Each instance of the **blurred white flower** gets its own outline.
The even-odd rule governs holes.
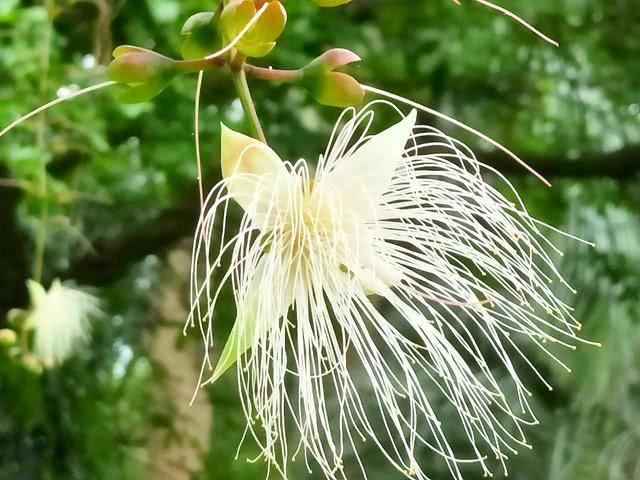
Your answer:
[[[428,476],[416,459],[425,448],[442,455],[455,479],[462,479],[459,464],[477,461],[488,476],[487,452],[502,463],[520,447],[529,447],[522,426],[538,423],[528,404],[529,391],[515,365],[528,365],[544,384],[551,388],[521,349],[522,340],[528,340],[553,357],[545,342],[556,342],[573,349],[581,325],[572,318],[571,308],[556,297],[549,285],[554,278],[565,284],[545,249],[556,250],[540,231],[542,223],[529,216],[509,182],[492,168],[479,162],[468,147],[431,126],[416,125],[416,111],[380,134],[370,134],[375,112],[368,106],[359,113],[347,109],[337,125],[325,154],[320,156],[314,178],[307,161],[284,162],[268,146],[222,126],[222,180],[209,195],[196,234],[192,267],[192,311],[187,325],[198,325],[206,343],[201,385],[216,381],[235,362],[243,406],[248,420],[247,431],[261,446],[261,457],[286,478],[288,461],[300,453],[309,465],[318,465],[328,479],[345,478],[343,459],[348,452],[354,454],[365,478],[367,474],[357,452],[365,441],[371,442],[403,475],[426,480]],[[212,318],[221,289],[230,281],[237,305],[237,320],[215,369],[208,352],[213,343]],[[441,414],[433,403],[435,391],[453,405],[472,452],[471,459],[457,459],[445,436]],[[228,233],[228,202],[233,198],[245,211],[238,232]],[[513,381],[508,399],[494,367],[501,365]],[[486,171],[502,182],[514,201],[483,180]],[[297,427],[301,439],[293,446],[288,443],[287,421]],[[356,378],[366,377],[371,387],[362,392]],[[333,398],[340,411],[331,414],[326,404]],[[363,407],[367,400],[375,400],[378,412]],[[220,269],[226,252],[232,259]],[[217,234],[222,215],[222,235]]]
[[[28,280],[27,284],[30,293],[31,305],[27,315],[27,322],[34,330],[34,354],[42,361],[45,366],[50,367],[60,364],[88,341],[90,333],[90,319],[100,314],[99,299],[91,294],[72,286],[64,284],[55,279],[47,292],[41,284],[33,280]]]

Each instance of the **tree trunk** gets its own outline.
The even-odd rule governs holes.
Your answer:
[[[182,326],[187,316],[185,286],[188,280],[190,262],[188,250],[180,248],[168,253],[170,275],[156,302],[152,315],[149,343],[150,354],[158,371],[154,405],[160,413],[150,436],[148,458],[149,463],[147,478],[151,480],[189,480],[192,474],[202,468],[201,457],[208,447],[212,413],[210,404],[205,393],[200,393],[190,407],[190,403],[199,377],[201,361],[201,352],[198,344],[182,337]]]

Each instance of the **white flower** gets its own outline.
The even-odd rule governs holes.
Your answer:
[[[307,161],[284,162],[267,145],[222,127],[222,180],[210,193],[196,233],[192,270],[192,312],[188,325],[199,325],[205,345],[202,385],[213,382],[236,362],[242,404],[248,420],[247,432],[259,443],[263,459],[287,478],[287,462],[301,452],[310,468],[319,467],[328,479],[343,478],[343,456],[353,454],[367,477],[357,451],[368,440],[405,476],[429,478],[415,457],[425,447],[442,455],[455,479],[460,479],[459,462],[476,461],[488,475],[487,452],[502,463],[521,446],[528,447],[522,426],[538,423],[527,404],[530,393],[514,366],[524,362],[550,388],[519,346],[526,339],[553,356],[544,343],[556,342],[572,348],[580,325],[571,317],[571,308],[555,297],[549,285],[554,277],[564,283],[545,250],[555,248],[539,233],[540,222],[529,216],[505,177],[479,162],[466,146],[434,128],[416,124],[416,111],[380,134],[370,135],[374,111],[368,106],[360,112],[344,111],[325,154],[319,158],[313,180]],[[215,369],[208,352],[213,343],[212,316],[222,287],[230,281],[237,306],[237,320]],[[435,391],[452,403],[474,454],[470,460],[458,459],[446,439],[441,418],[431,400]],[[218,234],[217,216],[228,221],[230,198],[245,210],[238,232]],[[493,369],[500,364],[513,380],[511,401],[504,395]],[[490,172],[512,190],[515,203],[482,179],[482,172]],[[287,421],[299,430],[299,442],[291,446],[287,438]],[[371,396],[380,409],[377,414],[365,409],[363,395]],[[368,392],[359,391],[355,378],[365,376],[370,384]],[[340,411],[332,416],[324,399],[334,398]]]
[[[58,280],[54,280],[48,292],[41,284],[29,279],[27,283],[31,300],[31,306],[27,316],[27,320],[34,330],[34,353],[45,365],[50,367],[62,363],[89,339],[90,319],[100,314],[98,298],[86,292],[63,284]]]

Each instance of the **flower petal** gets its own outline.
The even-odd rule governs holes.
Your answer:
[[[282,196],[286,194],[286,188],[291,177],[284,164],[277,154],[265,144],[255,139],[234,131],[221,124],[221,164],[223,177],[228,181],[227,188],[233,197],[260,228],[264,227],[265,222],[269,212],[277,213],[278,203]]]
[[[382,195],[391,182],[395,170],[402,157],[416,122],[416,112],[414,109],[406,118],[388,129],[370,138],[364,143],[351,155],[343,160],[319,182],[324,186],[322,194],[332,196],[337,207],[349,213],[353,220],[360,220],[364,222],[375,220],[377,207],[381,201]]]
[[[350,155],[340,160],[334,169],[320,178],[314,187],[315,202],[326,207],[322,210],[329,213],[331,228],[342,234],[342,262],[358,279],[367,295],[372,294],[384,295],[388,288],[399,283],[402,275],[390,259],[381,256],[372,249],[377,237],[375,223],[378,218],[383,195],[390,185],[396,169],[402,158],[416,122],[416,113],[414,109],[405,119],[383,132],[368,139]]]
[[[367,296],[374,294],[384,296],[390,287],[398,285],[402,279],[402,274],[392,260],[379,252],[373,250],[372,234],[363,228],[358,236],[351,235],[344,238],[345,247],[341,261],[356,278]]]
[[[44,287],[39,283],[32,279],[28,279],[26,283],[32,305],[37,305],[42,303],[46,298],[47,293]]]

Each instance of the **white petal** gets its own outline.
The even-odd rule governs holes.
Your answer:
[[[374,241],[373,232],[375,228],[372,224],[376,221],[383,195],[390,185],[396,169],[402,158],[416,122],[416,112],[414,109],[405,119],[381,133],[370,138],[352,154],[340,160],[333,170],[319,179],[314,188],[314,202],[323,206],[322,211],[329,212],[331,228],[343,235],[343,263],[359,280],[367,294],[378,294],[383,295],[387,288],[400,282],[401,274],[391,262],[375,253],[372,248]]]
[[[375,294],[384,296],[388,288],[399,284],[402,278],[402,274],[390,259],[386,256],[374,251],[370,233],[363,229],[359,236],[353,237],[347,237],[344,242],[346,246],[343,255],[342,263],[353,273],[362,286],[363,289],[367,295]]]
[[[318,182],[323,195],[328,195],[335,204],[333,208],[338,208],[346,212],[355,220],[370,221],[375,219],[377,208],[383,194],[391,182],[394,172],[402,157],[416,122],[416,112],[414,109],[405,119],[381,133],[370,138],[351,155],[341,160],[333,171],[326,175]]]
[[[221,164],[223,177],[228,181],[227,188],[232,196],[260,227],[264,226],[267,215],[276,211],[279,203],[286,197],[288,188],[292,179],[283,162],[275,152],[265,144],[255,139],[234,131],[221,124]]]

